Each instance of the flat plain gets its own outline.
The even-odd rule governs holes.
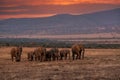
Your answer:
[[[0,80],[120,80],[120,49],[86,49],[85,52],[85,56],[84,60],[74,60],[73,62],[72,58],[72,56],[70,60],[48,61],[42,62],[36,61],[28,61],[27,58],[27,52],[32,51],[36,48],[34,47],[23,47],[22,59],[21,62],[12,62],[11,59],[10,55],[10,51],[12,47],[0,47]],[[62,49],[61,47],[60,49]]]

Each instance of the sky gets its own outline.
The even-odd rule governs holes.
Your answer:
[[[97,12],[99,11],[112,9],[117,8],[119,7],[120,9],[120,0],[0,0],[0,19],[15,18],[23,18],[40,17],[45,17],[54,15],[59,14],[70,14],[77,15],[90,13]]]

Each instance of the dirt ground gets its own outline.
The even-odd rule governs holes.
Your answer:
[[[86,49],[85,54],[85,59],[83,60],[74,60],[74,62],[71,58],[71,60],[53,61],[49,62],[49,61],[44,62],[40,62],[32,61],[33,62],[27,61],[27,55],[26,53],[30,51],[34,50],[34,48],[29,48],[25,47],[23,48],[22,61],[20,62],[12,62],[10,58],[10,53],[11,47],[1,47],[0,50],[0,80],[120,80],[120,49]]]

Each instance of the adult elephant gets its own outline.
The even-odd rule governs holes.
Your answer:
[[[40,60],[41,62],[47,60],[45,58],[46,52],[46,48],[42,47],[40,47],[34,50],[35,59],[36,61]]]
[[[76,44],[72,46],[72,57],[74,61],[76,55],[76,59],[84,59],[84,55],[85,49],[83,45],[79,44]]]
[[[46,52],[46,60],[49,61],[54,60],[52,61],[59,60],[59,55],[60,57],[58,48],[52,48]]]
[[[15,47],[17,48],[12,48],[10,54],[11,54],[11,58],[13,62],[14,61],[14,57],[16,62],[20,62],[21,60],[22,51],[22,47]]]
[[[20,60],[21,62],[21,57],[23,49],[22,46],[19,46],[18,48],[20,52]]]
[[[59,49],[57,48],[53,48],[51,49],[52,53],[52,57],[53,61],[58,60],[59,60],[60,54],[59,53]]]
[[[46,51],[46,55],[45,58],[46,56],[46,61],[51,61],[52,59],[52,57],[53,53],[51,49]]]
[[[66,49],[62,49],[61,51],[60,49],[60,59],[63,60],[63,56],[65,60],[66,60],[68,56],[70,60],[70,50]]]

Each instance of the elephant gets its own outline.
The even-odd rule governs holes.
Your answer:
[[[52,61],[59,60],[59,55],[60,57],[58,48],[52,48],[46,52],[46,60],[49,61],[54,60]]]
[[[20,62],[21,60],[22,51],[22,47],[15,47],[17,48],[12,48],[10,54],[11,54],[11,58],[13,62],[14,61],[14,57],[16,62]]]
[[[63,60],[63,56],[64,57],[66,61],[67,57],[68,55],[70,60],[70,50],[66,49],[62,49],[64,50],[60,50],[60,59]]]
[[[40,60],[41,62],[47,60],[45,58],[46,52],[46,48],[42,47],[38,47],[38,48],[34,50],[35,60],[36,61]]]
[[[34,52],[32,51],[27,53],[28,61],[33,61],[34,59]]]
[[[19,48],[20,52],[20,59],[21,61],[21,57],[23,49],[22,46],[17,47]]]
[[[47,51],[46,52],[46,61],[51,61],[53,54],[51,50],[51,49]]]
[[[75,55],[76,55],[76,59],[84,59],[84,57],[85,49],[83,45],[79,44],[76,44],[72,46],[72,55],[73,61],[75,59]]]
[[[58,48],[52,48],[51,50],[53,54],[52,53],[52,57],[53,61],[58,60],[59,60],[60,55],[59,52]]]

